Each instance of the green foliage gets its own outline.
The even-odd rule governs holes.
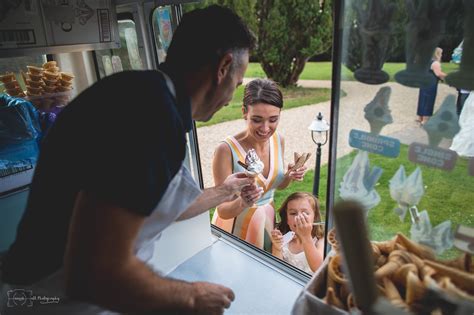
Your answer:
[[[282,92],[284,96],[284,110],[297,107],[324,102],[330,100],[330,89],[314,88],[290,87],[292,88],[283,88]],[[242,112],[243,86],[240,86],[236,91],[232,100],[228,105],[217,112],[212,119],[206,122],[197,122],[197,127],[208,126],[227,121],[242,119]]]
[[[204,0],[198,3],[191,3],[183,5],[184,12],[188,12],[198,8],[203,8],[208,6],[214,4],[220,5],[231,9],[242,18],[251,30],[257,35],[257,20],[255,8],[257,0]]]
[[[347,68],[353,71],[360,68],[362,57],[362,41],[360,31],[360,20],[356,11],[357,7],[362,7],[367,4],[368,0],[347,0],[345,10],[343,52],[343,62]],[[392,2],[395,6],[395,10],[390,25],[390,44],[386,53],[386,60],[392,62],[405,62],[405,51],[407,26],[409,22],[406,5],[406,1],[414,1],[412,0],[393,0]],[[444,53],[443,60],[448,61],[453,50],[462,40],[463,28],[463,9],[462,0],[453,0],[448,13],[443,34],[441,34],[439,46],[444,49]]]
[[[283,86],[295,85],[309,58],[314,55],[323,53],[330,48],[332,33],[331,0],[326,0],[321,2],[317,1],[297,0],[262,0],[257,2],[258,32],[258,41],[257,56],[267,77],[271,78]]]

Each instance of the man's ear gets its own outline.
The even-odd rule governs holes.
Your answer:
[[[218,64],[217,71],[217,84],[221,84],[224,79],[228,74],[230,72],[233,60],[233,54],[231,53],[227,53],[223,55]]]

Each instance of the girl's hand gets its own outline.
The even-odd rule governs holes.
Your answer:
[[[262,196],[263,192],[263,188],[259,187],[254,184],[246,186],[242,189],[240,197],[240,204],[241,208],[245,209],[246,208],[252,207],[258,199]]]
[[[288,169],[286,174],[284,175],[287,177],[292,180],[297,181],[303,181],[304,177],[305,174],[307,169],[306,166],[304,166],[295,170],[291,170],[294,165],[295,164],[290,163],[289,165],[288,163]]]
[[[278,251],[279,253],[282,249],[283,243],[283,236],[281,232],[277,229],[275,229],[271,231],[271,238],[273,251]]]
[[[310,221],[307,214],[303,212],[295,218],[296,225],[296,229],[295,232],[302,242],[307,241],[307,240],[312,241],[312,237],[311,233],[313,226],[312,222],[310,222]]]

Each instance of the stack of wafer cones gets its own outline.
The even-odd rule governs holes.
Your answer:
[[[8,94],[12,96],[21,97],[25,97],[33,103],[37,108],[44,109],[49,109],[52,105],[61,106],[66,104],[69,100],[68,92],[72,91],[74,75],[66,72],[61,72],[55,61],[48,61],[40,67],[31,65],[27,66],[27,72],[22,71],[20,72],[25,85],[26,90],[23,91],[17,81],[14,74],[10,73],[0,76],[0,79],[3,83]]]
[[[448,261],[436,260],[434,253],[430,248],[416,243],[399,233],[391,240],[383,242],[371,242],[374,255],[374,272],[379,293],[384,296],[395,306],[415,314],[429,314],[433,311],[437,314],[450,314],[448,310],[443,309],[442,304],[430,303],[425,302],[429,289],[436,289],[455,299],[474,302],[474,266],[471,255],[465,253],[456,259]],[[339,253],[339,244],[336,239],[334,230],[329,230],[328,235],[328,241],[337,253],[329,262],[327,272],[327,287],[325,301],[332,306],[349,311],[357,307],[357,303],[348,289],[346,278],[341,269],[341,257]]]
[[[16,78],[14,73],[10,72],[3,75],[0,75],[0,80],[3,84],[4,87],[6,91],[10,96],[19,97],[24,97],[25,95],[18,82]]]

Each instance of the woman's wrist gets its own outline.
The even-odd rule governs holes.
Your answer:
[[[313,240],[311,234],[310,235],[306,235],[302,237],[301,236],[301,241],[303,245],[308,244],[312,244],[313,242]]]

